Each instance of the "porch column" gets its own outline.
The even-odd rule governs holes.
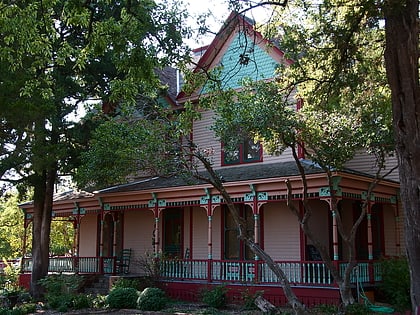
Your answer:
[[[212,215],[213,214],[208,214],[208,259],[211,260],[212,260]],[[207,212],[209,213],[209,211]]]
[[[155,257],[158,257],[159,252],[160,248],[160,231],[159,227],[160,221],[160,215],[161,213],[164,208],[162,208],[158,207],[158,204],[156,203],[153,211],[154,213],[154,222],[153,241],[154,253]]]
[[[339,255],[338,236],[338,231],[336,215],[336,211],[334,210],[332,210],[332,214],[333,238],[333,260],[338,261],[339,259]]]
[[[26,214],[25,212],[24,225],[24,233],[23,237],[22,252],[22,257],[24,257],[26,256],[27,242],[27,227],[29,226],[30,220],[26,218]]]
[[[372,231],[371,212],[371,206],[372,206],[370,202],[368,202],[367,209],[366,217],[367,219],[367,232],[368,250],[368,259],[371,260],[373,259],[373,240]]]
[[[101,257],[103,257],[103,253],[104,239],[104,215],[103,208],[101,209],[100,220],[100,238],[99,255]]]
[[[324,200],[328,203],[329,207],[332,217],[332,230],[333,260],[338,262],[339,258],[339,237],[337,220],[338,202],[340,201],[335,198],[330,198],[326,199],[322,199]]]
[[[159,222],[160,220],[158,216],[155,216],[154,231],[154,251],[155,257],[157,257],[159,252]]]
[[[115,219],[116,214],[113,214],[112,218],[113,218],[113,250],[113,256],[118,255],[117,250],[117,224],[116,217]]]
[[[392,205],[394,211],[395,227],[395,234],[396,250],[396,254],[399,255],[401,254],[401,244],[400,225],[400,221],[398,205],[397,203],[396,203]]]

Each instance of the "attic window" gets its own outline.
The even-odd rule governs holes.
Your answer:
[[[246,53],[242,54],[240,54],[239,59],[239,64],[244,65],[248,65],[250,60],[250,58],[248,54]]]
[[[260,142],[255,142],[251,139],[247,139],[236,148],[232,150],[229,150],[225,147],[222,148],[222,161],[223,165],[229,165],[242,164],[256,162],[262,162],[262,147]]]

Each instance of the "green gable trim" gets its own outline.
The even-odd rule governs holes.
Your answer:
[[[241,88],[243,79],[250,79],[254,81],[265,79],[273,78],[279,65],[277,61],[271,57],[269,53],[254,43],[254,39],[251,37],[242,33],[240,33],[235,36],[230,45],[221,59],[219,64],[215,66],[219,72],[219,79],[221,80],[223,89],[230,89]],[[201,91],[205,93],[210,92],[208,86],[205,86]]]

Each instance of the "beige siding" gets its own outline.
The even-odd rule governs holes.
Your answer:
[[[213,254],[213,259],[223,259],[224,255],[223,253],[224,249],[222,242],[222,213],[221,209],[222,209],[219,205],[215,210],[212,219],[212,232]]]
[[[264,247],[265,251],[275,260],[301,260],[300,249],[300,232],[296,217],[292,213],[283,201],[283,203],[271,203],[264,205],[263,213]]]
[[[211,129],[211,125],[213,124],[213,111],[206,111],[202,112],[202,116],[200,120],[194,122],[193,133],[193,142],[197,145],[199,149],[204,150],[211,150],[215,153],[211,157],[215,167],[219,167],[221,163],[220,148],[221,146],[219,141],[215,137],[214,133]]]
[[[400,209],[400,214],[397,218],[396,213],[394,206],[388,205],[383,207],[384,232],[385,252],[385,256],[397,256],[405,254],[405,247],[403,231],[404,229],[403,214]]]
[[[221,159],[222,153],[221,143],[215,137],[215,133],[211,130],[211,126],[213,123],[213,111],[202,112],[201,120],[194,122],[193,135],[193,141],[200,149],[205,150],[210,150],[213,152],[212,157],[213,166],[217,169],[222,167],[222,163]],[[289,161],[293,159],[291,154],[291,150],[289,149],[279,155],[270,155],[263,151],[263,163],[274,163],[278,162]],[[228,167],[236,167],[234,165]],[[244,166],[243,165],[235,165],[238,166]]]
[[[398,255],[397,244],[397,233],[395,216],[393,208],[390,206],[383,206],[383,214],[384,236],[384,256],[393,256]]]
[[[208,240],[208,220],[206,211],[204,208],[196,207],[193,210],[193,232],[192,236],[193,242],[192,259],[208,259],[208,252],[207,248]]]
[[[123,248],[132,248],[132,260],[130,268],[130,272],[138,273],[142,272],[140,265],[139,260],[152,253],[153,253],[152,238],[154,226],[154,219],[153,212],[149,210],[142,211],[134,211],[126,212],[124,218],[124,241]]]
[[[88,214],[82,218],[80,228],[80,237],[79,252],[79,256],[84,257],[95,257],[97,248],[97,214]]]
[[[345,167],[362,172],[364,172],[372,175],[376,175],[377,167],[376,162],[374,156],[367,154],[368,153],[359,152],[354,158],[345,164]],[[397,157],[395,155],[387,158],[385,168],[382,172],[383,176],[384,175],[396,166],[398,165]],[[394,169],[392,173],[385,178],[389,180],[399,181],[399,176],[398,169]]]

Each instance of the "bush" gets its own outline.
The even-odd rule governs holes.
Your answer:
[[[167,303],[167,299],[164,291],[158,288],[156,288],[151,287],[143,290],[138,298],[137,302],[137,306],[140,310],[147,311],[158,311],[164,308],[165,307]]]
[[[386,259],[382,260],[381,265],[382,282],[380,285],[380,289],[384,294],[388,301],[396,308],[400,311],[410,309],[410,279],[408,263],[406,257],[395,257],[397,258]]]
[[[49,307],[57,310],[61,312],[65,312],[69,309],[78,309],[90,307],[91,303],[90,297],[85,295],[79,294],[77,292],[81,285],[83,278],[77,275],[61,275],[52,275],[40,280],[41,285],[45,286],[46,293],[45,297]]]
[[[316,305],[313,309],[313,312],[316,314],[337,314],[339,310],[337,306],[336,305],[324,304],[318,304],[320,305]]]
[[[256,298],[263,295],[264,291],[257,291],[254,293],[250,292],[250,290],[246,289],[241,294],[243,304],[242,308],[245,310],[253,310],[258,309],[257,305],[255,303]]]
[[[119,279],[115,281],[112,285],[112,289],[119,288],[133,288],[137,290],[138,290],[140,285],[139,280],[135,279],[133,279],[119,278]]]
[[[136,308],[137,304],[137,300],[139,295],[137,290],[133,288],[114,288],[110,293],[107,298],[107,302],[110,308],[114,308],[118,309],[125,308]]]
[[[370,314],[372,313],[366,305],[357,303],[356,303],[348,305],[345,309],[345,314],[350,315],[361,315]]]
[[[72,308],[77,309],[90,308],[93,303],[92,304],[92,299],[91,297],[84,294],[78,294],[73,297],[72,304]]]
[[[207,290],[203,292],[202,297],[202,301],[209,306],[218,309],[223,308],[226,304],[227,303],[227,299],[226,295],[227,291],[226,287],[222,286],[216,286],[211,290]]]

